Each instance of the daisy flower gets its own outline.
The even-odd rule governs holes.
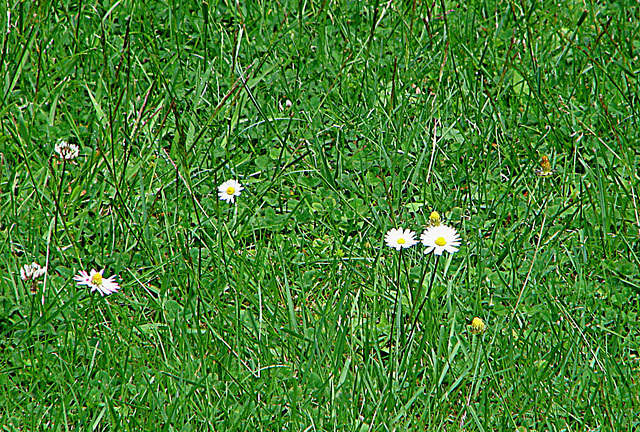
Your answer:
[[[23,281],[34,280],[39,278],[46,273],[46,267],[41,267],[38,263],[33,262],[32,264],[27,264],[23,266],[20,270],[21,278]]]
[[[220,199],[228,202],[226,203],[234,203],[234,196],[239,196],[241,191],[244,189],[238,181],[234,180],[228,180],[218,187],[218,194]]]
[[[399,251],[403,248],[409,248],[417,243],[417,240],[414,239],[415,234],[416,233],[408,229],[404,230],[401,228],[397,229],[393,228],[386,233],[385,239],[387,246],[394,248]]]
[[[61,159],[67,160],[71,160],[77,157],[79,153],[79,149],[77,145],[73,144],[70,144],[64,140],[60,140],[55,146],[55,151],[57,152]]]
[[[471,325],[470,326],[470,330],[472,334],[480,334],[486,331],[486,325],[482,319],[478,317],[475,317],[472,321]]]
[[[97,290],[102,296],[108,295],[116,292],[121,287],[115,282],[116,274],[108,278],[103,278],[104,269],[98,272],[93,268],[90,273],[81,270],[79,275],[74,276],[74,280],[76,281],[78,286],[85,285],[90,286],[92,292]]]
[[[436,226],[432,226],[428,228],[422,233],[421,238],[422,242],[427,248],[424,253],[429,255],[432,251],[437,255],[441,255],[445,250],[450,253],[454,253],[457,252],[461,242],[459,235],[455,229],[446,225],[440,225]]]

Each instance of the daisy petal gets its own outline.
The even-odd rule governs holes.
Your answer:
[[[224,200],[228,203],[233,203],[236,196],[240,196],[241,191],[245,189],[242,186],[237,180],[233,180],[226,181],[218,187],[218,193],[220,200]]]
[[[460,236],[454,228],[442,224],[435,226],[430,226],[421,236],[421,241],[426,247],[424,253],[428,254],[432,252],[437,255],[441,255],[445,251],[453,254],[457,252],[461,243]]]
[[[81,270],[79,274],[73,277],[75,282],[76,280],[78,286],[85,285],[91,287],[90,292],[98,291],[103,296],[117,292],[120,288],[119,284],[115,280],[117,276],[113,275],[108,278],[103,278],[104,269],[98,272],[93,268],[90,273]]]
[[[385,241],[387,246],[394,248],[399,251],[404,248],[410,248],[418,242],[414,239],[416,233],[408,229],[404,230],[401,228],[391,228],[385,236]]]

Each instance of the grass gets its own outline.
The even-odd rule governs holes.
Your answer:
[[[361,2],[37,2],[12,0],[1,7],[0,218],[2,276],[0,286],[0,416],[4,430],[243,430],[616,431],[637,429],[640,415],[638,310],[640,289],[638,99],[638,5],[634,2],[594,3],[509,1]],[[421,245],[399,253],[383,244],[384,233],[396,226],[422,232],[433,209],[463,236],[460,251],[437,259],[423,254]],[[74,284],[73,275],[93,267],[118,276],[122,291],[104,298]],[[30,295],[31,284],[20,279],[20,267],[34,261],[47,266],[47,275]],[[217,185],[236,178],[246,187],[233,206],[217,199]],[[64,163],[53,150],[61,139],[80,146],[80,157]],[[536,177],[543,154],[550,158],[555,175]],[[487,325],[487,332],[473,336],[468,325],[478,315]],[[420,310],[415,333],[409,338],[416,311]]]

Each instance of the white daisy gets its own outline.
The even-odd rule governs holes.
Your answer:
[[[90,286],[92,292],[97,290],[102,296],[108,295],[116,292],[121,287],[115,282],[116,274],[108,278],[103,278],[104,269],[98,272],[93,268],[90,273],[81,270],[79,275],[74,276],[74,279],[79,286],[84,285]]]
[[[234,203],[234,196],[239,196],[241,191],[244,189],[238,181],[234,180],[228,180],[218,187],[218,194],[221,200],[225,200],[228,203]]]
[[[409,248],[417,243],[417,240],[414,239],[415,234],[416,233],[408,229],[404,230],[401,228],[392,228],[386,233],[385,239],[387,246],[394,248],[399,251],[403,248]]]
[[[74,144],[70,144],[64,140],[60,140],[55,146],[55,150],[61,158],[67,160],[71,160],[77,157],[79,153],[79,149],[78,146]]]
[[[422,243],[428,248],[423,252],[427,255],[433,251],[436,255],[441,255],[445,250],[450,253],[454,253],[457,252],[461,242],[460,236],[454,228],[442,224],[437,226],[431,226],[424,231],[421,236]]]
[[[46,273],[46,267],[41,267],[38,263],[33,262],[32,264],[27,264],[23,266],[20,270],[21,278],[25,281],[38,279]]]

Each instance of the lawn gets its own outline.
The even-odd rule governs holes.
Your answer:
[[[369,2],[338,1],[44,1],[9,0],[0,6],[0,269],[0,424],[4,431],[518,431],[630,431],[640,428],[640,149],[639,104],[640,4],[629,0],[614,2],[451,0]]]

